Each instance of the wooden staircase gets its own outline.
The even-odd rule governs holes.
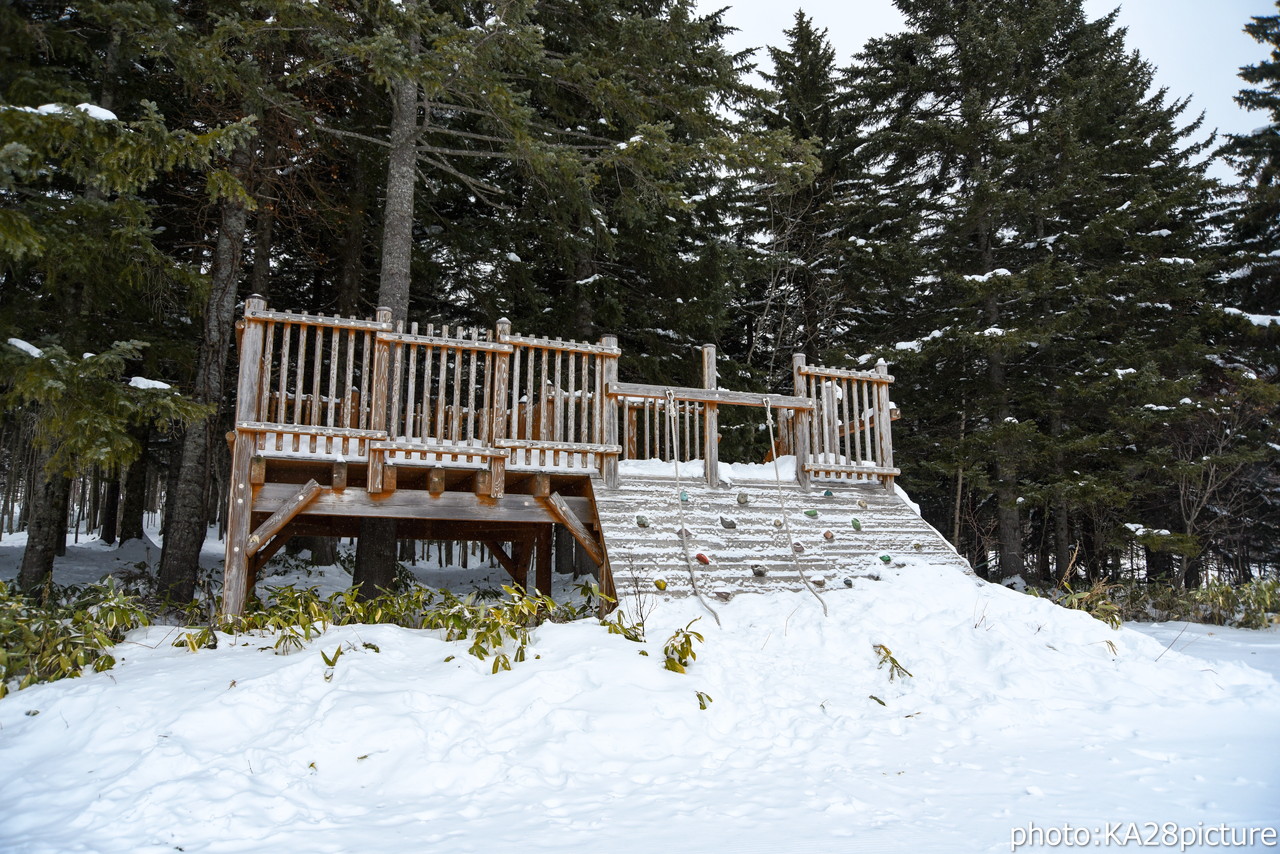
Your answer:
[[[712,488],[701,481],[682,480],[678,488],[675,477],[630,477],[611,490],[598,480],[593,483],[597,513],[616,590],[620,594],[666,592],[674,595],[691,593],[688,565],[692,566],[701,593],[725,597],[741,592],[804,588],[800,570],[819,588],[844,587],[846,578],[870,574],[909,557],[921,557],[971,574],[969,565],[938,531],[916,514],[899,495],[874,482],[814,482],[807,490],[794,481],[744,481]],[[687,531],[688,564],[680,532]]]

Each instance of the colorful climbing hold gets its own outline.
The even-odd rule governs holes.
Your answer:
[[[851,588],[853,585],[853,579],[847,576],[844,580],[844,586]]]
[[[747,505],[749,502],[749,498],[746,492],[740,492],[737,496],[737,503],[740,505]]]
[[[679,499],[682,503],[686,503],[690,500],[687,492],[682,490],[679,495]]]
[[[794,542],[792,545],[792,549],[795,554],[800,554],[804,552],[805,548],[803,544],[799,542]]]
[[[780,517],[774,520],[773,524],[775,528],[782,528],[784,523]]]
[[[824,497],[834,497],[833,491],[829,489],[826,489],[823,494]]]
[[[638,515],[636,518],[636,525],[641,528],[649,528],[650,523],[646,516]]]
[[[698,553],[696,556],[696,560],[701,564],[705,565],[709,565],[711,561],[709,557],[702,553]]]
[[[723,528],[730,530],[736,529],[737,527],[736,521],[720,516],[720,523]]]
[[[892,561],[892,556],[888,554],[883,554],[878,557],[881,561],[887,564]]]
[[[804,515],[810,518],[815,518],[819,515],[817,510],[813,509],[809,509],[804,511]]]
[[[688,540],[693,538],[691,532],[684,528],[680,528],[676,535],[682,540]]]
[[[923,548],[923,544],[920,542],[914,542],[912,545],[913,550],[917,551],[921,551]]]
[[[858,531],[862,531],[862,525],[859,519],[854,516],[851,520],[851,525],[854,530]]]
[[[835,534],[830,530],[826,530],[823,534],[824,539],[829,541],[834,540]]]
[[[665,590],[667,588],[667,584],[665,580],[658,578],[660,579],[655,579],[654,584],[657,589],[661,591]]]
[[[867,509],[869,505],[864,499],[859,499],[857,502],[857,506],[862,509]]]

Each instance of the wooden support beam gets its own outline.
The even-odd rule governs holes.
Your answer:
[[[545,595],[550,595],[552,588],[552,534],[553,526],[549,524],[540,527],[536,535],[535,552],[536,557],[535,568],[535,586],[538,592]]]
[[[428,489],[430,496],[437,497],[445,492],[447,484],[446,477],[446,470],[439,467],[433,467],[428,474]]]
[[[473,490],[476,496],[489,498],[492,494],[492,472],[487,469],[476,471],[472,478]]]
[[[397,466],[385,463],[382,469],[383,476],[381,493],[392,493],[396,491],[397,487]]]
[[[495,444],[505,436],[507,420],[506,404],[510,374],[511,354],[514,348],[507,344],[507,350],[493,355],[492,400],[485,402],[488,407],[488,434],[490,443]],[[491,475],[491,486],[490,497],[496,499],[503,498],[506,486],[506,471],[507,456],[490,457],[489,468]],[[495,340],[504,344],[511,331],[510,321],[505,317],[499,319],[495,325]]]
[[[268,541],[252,555],[249,561],[250,576],[249,591],[255,586],[262,568],[273,556],[278,553],[293,535],[293,525],[289,524]]]
[[[522,563],[508,555],[499,541],[490,539],[481,540],[483,545],[490,550],[499,563],[508,573],[516,584],[527,590],[527,563]]]
[[[340,492],[324,490],[302,511],[301,516],[343,516],[443,520],[500,524],[515,523],[544,523],[561,520],[552,514],[545,502],[532,496],[509,494],[497,501],[471,492],[444,492],[437,497],[417,489],[400,489],[393,493],[373,495],[362,489],[350,488]],[[252,510],[257,513],[273,513],[296,493],[297,485],[268,483],[259,488]],[[594,517],[591,499],[584,497],[562,496],[560,500],[569,508],[570,515],[581,525]]]
[[[346,488],[348,476],[348,463],[345,461],[335,461],[332,466],[331,488],[335,490],[341,490]]]
[[[248,537],[244,553],[250,557],[257,552],[265,541],[278,532],[319,495],[323,488],[312,478],[291,498],[281,506]]]
[[[603,455],[600,459],[600,472],[605,484],[612,488],[618,487],[618,453],[622,450],[618,446],[619,433],[618,414],[618,401],[607,392],[618,380],[618,357],[600,356],[603,385],[606,391],[607,399],[603,401],[604,429],[601,439],[603,444],[613,447],[617,447],[617,451]],[[601,338],[601,346],[612,351],[617,349],[617,336],[608,335]]]
[[[246,549],[254,495],[260,488],[249,483],[252,458],[256,452],[256,440],[252,433],[237,432],[232,459],[227,523],[222,612],[226,617],[243,613],[251,580]],[[264,340],[263,322],[248,323],[241,340],[240,363],[237,388],[236,422],[256,420],[258,403],[261,389]],[[265,299],[254,294],[246,302],[246,312],[266,309]]]
[[[605,553],[603,548],[573,511],[567,500],[558,493],[554,492],[544,499],[538,499],[557,522],[565,526],[584,549],[597,566],[602,566],[605,561]]]
[[[265,482],[266,462],[265,458],[261,455],[255,455],[251,458],[249,473],[249,481],[252,486],[259,486]]]
[[[719,486],[718,471],[718,409],[716,403],[706,403],[704,407],[703,455],[706,481],[708,486],[714,488]],[[709,344],[702,347],[702,375],[704,388],[714,391],[717,387],[716,350],[714,345]]]
[[[791,446],[797,460],[797,479],[801,486],[807,488],[811,478],[805,467],[810,453],[810,425],[812,416],[813,402],[805,397],[811,405],[808,410],[797,410],[791,422],[793,432]],[[793,378],[796,397],[807,395],[807,380],[805,375],[806,357],[801,353],[795,353],[793,357]]]
[[[543,498],[548,497],[551,493],[551,485],[550,474],[543,472],[539,472],[534,474],[530,480],[529,485],[529,494],[534,496]]]

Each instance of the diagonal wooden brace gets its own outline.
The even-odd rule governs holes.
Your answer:
[[[319,496],[323,489],[315,479],[311,479],[293,496],[255,530],[248,539],[245,550],[246,556],[251,557],[261,548],[263,544],[286,525],[306,507]]]
[[[552,492],[548,497],[538,499],[549,513],[561,524],[565,526],[597,566],[603,566],[605,562],[605,552],[601,545],[591,534],[585,526],[560,495],[556,492]]]

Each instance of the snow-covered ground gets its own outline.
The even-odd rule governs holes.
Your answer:
[[[646,611],[647,644],[634,644],[590,621],[538,627],[527,661],[499,674],[436,634],[385,626],[334,627],[302,651],[276,656],[269,638],[222,636],[218,649],[193,653],[172,646],[180,630],[162,626],[136,631],[118,650],[115,670],[19,691],[0,702],[0,852],[846,852],[986,852],[1059,839],[1067,825],[1077,846],[1217,851],[1222,834],[1254,832],[1254,844],[1233,850],[1277,850],[1261,832],[1280,818],[1280,633],[1145,624],[1114,631],[1082,614],[908,558],[907,565],[823,594],[830,614],[808,593],[747,594],[717,605],[720,627],[694,599],[626,603]],[[700,616],[698,658],[683,675],[663,670],[662,644],[673,630]],[[71,548],[57,580],[89,580],[111,565],[112,551],[91,543]],[[0,540],[0,578],[13,576],[20,540]],[[911,675],[891,679],[874,646],[884,645]],[[340,588],[340,569],[309,580]],[[340,647],[345,650],[327,681],[325,660]],[[697,691],[713,700],[700,710]]]

